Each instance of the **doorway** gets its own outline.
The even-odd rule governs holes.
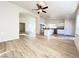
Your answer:
[[[20,23],[20,33],[25,33],[25,23]]]

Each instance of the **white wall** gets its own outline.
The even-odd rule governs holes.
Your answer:
[[[26,20],[26,33],[27,31],[30,35],[31,36],[36,36],[36,21],[35,17],[33,17],[29,15]]]
[[[40,16],[38,14],[36,17],[36,34],[40,34]]]
[[[46,24],[55,24],[64,23],[64,20],[62,19],[47,19],[46,22]]]
[[[19,22],[22,23],[26,23],[26,19],[28,18],[24,15],[23,16],[20,12],[19,18]]]
[[[79,15],[77,15],[76,24],[76,30],[75,34],[79,35]]]
[[[76,21],[76,25],[75,36],[75,44],[79,52],[79,9],[77,14]]]
[[[75,34],[75,23],[76,19],[72,18],[75,16],[71,15],[67,15],[66,19],[65,17],[64,29],[64,35],[70,35],[74,36]]]
[[[45,19],[42,17],[40,17],[40,24],[45,24]]]
[[[20,7],[18,7],[18,6],[8,2],[0,2],[0,42],[11,40],[18,39],[19,37],[19,14],[20,12],[24,12],[29,13],[28,11]]]

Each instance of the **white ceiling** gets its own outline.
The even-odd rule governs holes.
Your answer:
[[[78,3],[77,1],[46,1],[48,6],[47,13],[45,14],[46,13],[42,13],[42,16],[45,18],[49,18],[53,19],[59,17],[65,17],[67,15],[72,13],[76,10]],[[13,1],[12,3],[16,4],[24,8],[29,10],[30,11],[34,12],[36,11],[31,10],[37,8],[36,3],[37,5],[38,1]]]

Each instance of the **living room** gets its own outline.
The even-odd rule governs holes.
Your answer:
[[[1,26],[0,33],[0,57],[3,58],[25,58],[23,57],[28,58],[46,58],[78,58],[79,56],[79,2],[77,1],[65,1],[67,2],[61,1],[0,1],[0,28]]]

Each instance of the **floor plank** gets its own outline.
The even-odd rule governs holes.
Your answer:
[[[39,35],[38,34],[36,38],[30,37],[27,35],[20,35],[20,39],[15,40],[2,43],[0,43],[0,49],[1,53],[0,51],[0,57],[9,58],[14,57],[12,58],[16,58],[20,57],[21,58],[25,57],[34,58],[32,57],[39,58],[37,57],[50,58],[48,57],[52,58],[50,57],[57,58],[63,58],[61,57],[70,58],[78,58],[79,57],[79,53],[76,48],[73,40],[62,39],[57,36],[55,37],[50,37],[50,39],[48,39],[48,38],[44,36]]]

